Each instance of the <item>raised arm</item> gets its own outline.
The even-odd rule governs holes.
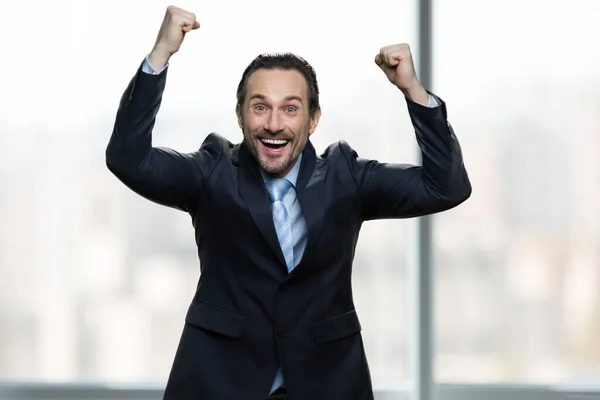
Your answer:
[[[388,218],[403,218],[427,215],[447,210],[460,204],[471,196],[471,185],[463,161],[461,148],[452,128],[447,119],[446,104],[438,97],[426,91],[416,78],[410,50],[406,44],[384,47],[375,59],[390,81],[402,91],[407,99],[409,114],[416,134],[417,142],[421,150],[422,158],[422,166],[386,163],[359,158],[356,152],[346,145],[345,153],[360,190],[363,220],[368,220]],[[437,107],[427,107],[432,96]]]
[[[185,154],[166,148],[156,148],[152,146],[152,132],[166,83],[167,63],[170,57],[179,49],[185,32],[199,27],[193,14],[170,6],[166,13],[154,48],[131,81],[121,99],[112,134],[106,150],[106,163],[111,172],[133,191],[155,202],[189,212],[198,203],[204,180],[211,170],[218,156],[218,146],[211,146],[210,140],[206,141],[198,152]],[[161,72],[157,74],[148,71],[149,65]]]
[[[452,128],[446,118],[446,105],[442,100],[436,97],[441,106],[433,108],[427,108],[408,100],[409,113],[415,130],[417,141],[422,153],[422,166],[404,164],[386,163],[359,158],[356,152],[347,146],[346,152],[348,160],[360,189],[363,219],[368,220],[390,218],[404,218],[422,216],[447,210],[460,204],[470,197],[471,185],[463,161],[461,148]]]

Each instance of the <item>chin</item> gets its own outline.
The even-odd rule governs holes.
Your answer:
[[[263,160],[260,163],[262,168],[268,173],[272,175],[278,176],[279,175],[283,175],[288,172],[290,162],[285,163],[279,162],[274,163]]]
[[[291,169],[292,165],[292,160],[291,155],[286,155],[275,159],[272,157],[265,157],[264,155],[259,158],[259,163],[263,170],[272,175],[276,176],[281,175],[285,175]]]

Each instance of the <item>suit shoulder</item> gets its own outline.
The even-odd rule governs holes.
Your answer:
[[[331,166],[335,166],[335,169],[347,171],[358,186],[361,181],[366,167],[374,161],[365,158],[361,158],[356,150],[345,140],[338,140],[328,146],[323,154],[322,159]]]
[[[210,176],[216,167],[222,159],[230,154],[230,150],[234,145],[223,136],[213,132],[207,135],[200,146],[198,150],[191,154],[190,154],[193,161],[196,166],[202,173],[206,177]]]
[[[320,157],[322,163],[324,163],[328,165],[330,169],[338,171],[346,171],[353,178],[356,183],[358,183],[357,174],[357,164],[358,154],[345,140],[338,140],[327,147]]]
[[[200,150],[209,150],[213,149],[217,150],[218,149],[222,150],[234,148],[232,147],[235,145],[223,136],[214,132],[212,132],[206,136],[200,147]]]
[[[321,155],[320,157],[325,160],[334,161],[338,159],[342,159],[349,160],[358,156],[356,152],[345,140],[339,140],[330,144]]]
[[[208,155],[216,160],[220,159],[224,155],[230,154],[232,150],[237,146],[223,136],[217,133],[212,132],[206,136],[199,149],[198,153]]]

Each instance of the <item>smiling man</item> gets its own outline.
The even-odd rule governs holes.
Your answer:
[[[200,27],[194,14],[176,7],[168,7],[155,46],[143,62],[122,97],[106,153],[107,166],[124,184],[148,200],[187,212],[192,218],[201,271],[197,287],[191,302],[163,398],[175,400],[281,399],[304,400],[335,399],[373,399],[372,385],[361,334],[361,325],[354,307],[351,282],[353,256],[362,224],[368,220],[415,217],[440,212],[457,206],[470,196],[471,188],[457,139],[447,119],[445,102],[423,88],[416,76],[409,45],[399,44],[382,48],[373,61],[404,97],[423,158],[422,167],[363,159],[344,140],[332,144],[319,156],[308,138],[316,130],[321,113],[316,73],[304,59],[292,54],[268,54],[257,57],[244,71],[237,92],[236,116],[245,139],[237,145],[216,134],[209,134],[197,151],[185,154],[172,149],[152,147],[152,132],[163,94],[170,57],[179,50],[185,34]]]
[[[315,73],[307,62],[291,54],[260,56],[251,63],[244,73],[238,89],[236,110],[239,125],[244,135],[244,141],[262,169],[274,177],[282,177],[292,169],[308,141],[308,136],[315,131],[321,112],[318,102],[318,92]],[[309,96],[309,81],[313,82],[312,92]]]

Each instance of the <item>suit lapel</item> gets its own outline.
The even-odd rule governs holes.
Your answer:
[[[322,159],[317,159],[314,147],[309,140],[303,152],[302,161],[296,185],[296,193],[307,227],[307,241],[301,262],[291,273],[290,276],[300,267],[305,264],[316,248],[320,237],[324,216],[324,182],[327,168]],[[279,243],[273,220],[270,200],[258,164],[244,142],[239,145],[238,188],[256,225],[277,257],[282,266],[287,270],[286,262]]]
[[[254,157],[247,148],[245,143],[241,142],[239,149],[239,164],[238,171],[239,177],[238,186],[239,190],[256,225],[287,272],[285,260],[278,239],[273,220],[271,208],[271,202],[262,177],[260,173],[260,168]]]
[[[307,243],[301,261],[298,265],[291,273],[292,274],[306,264],[315,251],[319,240],[323,223],[325,207],[324,196],[324,185],[327,168],[323,160],[317,157],[312,143],[309,141],[304,150],[300,169],[296,187],[297,197],[300,204],[301,210],[306,222],[307,230]]]

